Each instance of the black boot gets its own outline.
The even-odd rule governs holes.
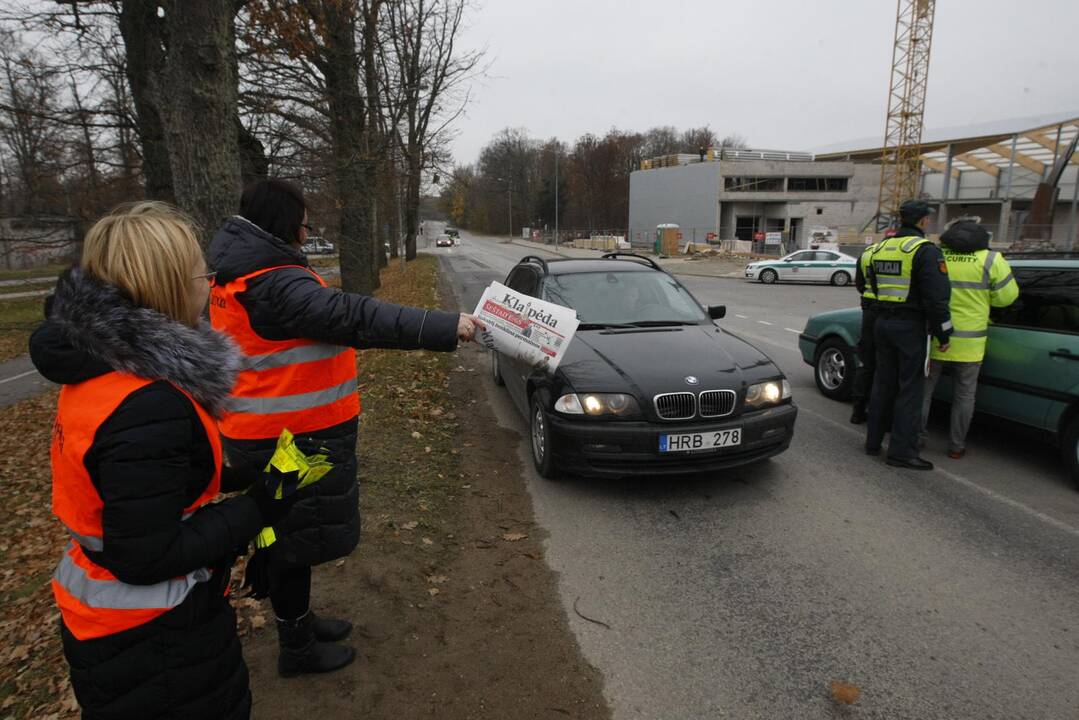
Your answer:
[[[864,424],[868,418],[867,411],[865,405],[860,403],[854,403],[853,410],[850,419],[850,424]]]
[[[319,642],[315,637],[312,614],[309,612],[295,621],[277,621],[280,651],[278,663],[278,669],[280,677],[292,677],[302,674],[331,672],[347,666],[355,659],[356,652],[353,648],[335,643]]]
[[[342,640],[348,636],[354,626],[346,620],[320,617],[311,609],[308,614],[311,616],[314,635],[317,640],[325,642],[334,642]]]

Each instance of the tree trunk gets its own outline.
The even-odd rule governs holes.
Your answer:
[[[378,269],[373,257],[370,215],[371,206],[365,164],[370,160],[364,156],[366,121],[366,103],[360,91],[355,39],[356,19],[351,3],[324,2],[325,20],[325,66],[323,70],[330,113],[330,131],[334,154],[334,175],[338,198],[341,204],[340,225],[340,261],[342,289],[348,292],[370,294],[378,285]]]
[[[238,82],[235,53],[234,0],[171,0],[165,2],[168,45],[163,82],[157,93],[165,110],[163,114],[177,204],[192,216],[203,230],[202,238],[207,242],[215,229],[237,210],[241,183],[237,130]]]
[[[239,155],[240,153],[241,178],[244,186],[252,182],[268,178],[269,164],[265,154],[265,149],[261,141],[243,125],[237,116],[236,121]]]
[[[378,131],[380,116],[378,74],[375,49],[378,43],[378,14],[382,0],[371,0],[363,4],[363,30],[362,34],[363,50],[364,86],[368,116],[364,136],[365,155],[363,165],[370,218],[370,258],[373,263],[373,289],[380,286],[380,275],[379,270],[386,262],[380,238],[378,211],[379,164],[376,158],[375,145],[384,142]]]
[[[139,0],[124,0],[121,7],[119,25],[127,56],[125,67],[137,119],[137,131],[142,150],[142,172],[145,184],[145,193],[148,198],[174,202],[173,183],[161,107],[154,92],[164,68],[164,54],[165,34],[162,19],[158,17],[156,4]]]
[[[418,149],[408,155],[408,173],[406,181],[405,208],[405,261],[415,260],[417,251],[418,215],[421,172],[419,153]]]
[[[391,189],[391,204],[389,216],[390,234],[390,259],[397,259],[399,255],[399,247],[401,236],[401,192],[400,179],[398,175],[395,155],[391,155],[388,164],[389,169],[388,176],[388,183]]]

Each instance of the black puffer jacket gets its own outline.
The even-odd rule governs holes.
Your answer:
[[[262,269],[280,267],[248,281],[248,290],[238,296],[256,333],[269,341],[302,338],[361,349],[372,348],[421,349],[448,351],[456,349],[458,314],[397,305],[365,296],[322,287],[308,270],[306,257],[296,248],[240,217],[233,217],[216,233],[208,252],[208,262],[219,286]],[[357,418],[345,422],[296,437],[297,445],[307,453],[326,447],[335,468],[317,483],[302,490],[287,517],[274,527],[278,541],[272,546],[275,565],[282,568],[311,566],[348,555],[358,543],[360,528],[356,458]],[[264,467],[275,448],[276,437],[259,440],[226,440],[230,463],[241,468],[256,470]]]
[[[30,347],[33,364],[49,381],[73,385],[119,369],[155,381],[128,396],[99,429],[84,462],[103,504],[104,550],[85,554],[127,584],[154,584],[207,566],[214,570],[212,580],[198,584],[178,607],[141,626],[101,638],[79,641],[61,624],[64,651],[70,666],[72,683],[85,718],[247,718],[251,709],[248,677],[236,632],[234,613],[223,593],[236,548],[241,548],[258,532],[263,520],[253,499],[240,497],[202,507],[185,520],[182,512],[203,493],[215,470],[209,439],[190,399],[176,387],[183,388],[208,409],[219,408],[232,384],[239,360],[232,345],[205,325],[193,330],[151,310],[133,307],[115,288],[92,280],[76,269],[60,279],[48,319],[32,336]],[[222,477],[224,489],[252,481],[227,472]]]

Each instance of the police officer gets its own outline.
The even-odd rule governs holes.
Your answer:
[[[952,329],[949,306],[950,294],[946,264],[939,248],[924,237],[932,210],[926,201],[903,202],[900,211],[901,227],[896,236],[882,241],[868,263],[869,283],[876,297],[878,317],[875,324],[876,368],[871,396],[865,450],[870,455],[879,454],[890,415],[892,419],[887,464],[908,469],[931,470],[934,465],[918,456],[918,437],[920,429],[928,333],[937,338],[941,352],[947,353]]]
[[[1009,265],[1001,253],[989,250],[989,233],[976,221],[958,220],[940,237],[952,292],[950,303],[951,316],[955,327],[948,352],[941,352],[936,342],[931,350],[930,371],[925,385],[923,409],[923,434],[935,387],[946,365],[949,367],[953,390],[948,451],[949,458],[960,459],[965,453],[965,439],[974,410],[977,382],[987,342],[990,307],[1005,307],[1017,300],[1019,289]]]
[[[875,325],[878,314],[876,309],[877,301],[872,286],[866,281],[870,260],[879,247],[880,243],[876,243],[867,247],[860,256],[856,270],[855,285],[861,296],[861,306],[862,312],[860,337],[858,347],[860,365],[856,370],[852,389],[853,409],[850,420],[851,424],[862,424],[866,422],[868,415],[869,392],[872,386],[876,364],[874,336]]]

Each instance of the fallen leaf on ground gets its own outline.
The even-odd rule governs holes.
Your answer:
[[[519,541],[528,537],[527,534],[521,533],[506,533],[502,535],[503,539],[509,542],[514,542]]]
[[[432,588],[427,588],[427,592],[432,596],[438,595],[441,591],[437,588]]]
[[[410,521],[402,524],[401,527],[402,529],[411,531],[415,529],[418,525],[418,521]]]
[[[433,575],[426,578],[429,583],[437,585],[446,583],[448,581],[448,577],[444,575]]]
[[[421,433],[417,431],[412,431],[411,435],[414,439],[418,439],[422,438],[422,434]]]
[[[860,688],[853,684],[840,681],[832,681],[831,686],[832,698],[839,703],[849,705],[854,703],[860,698]]]
[[[425,545],[433,545],[433,541],[429,538],[425,537],[423,538],[422,539],[422,543]]]

